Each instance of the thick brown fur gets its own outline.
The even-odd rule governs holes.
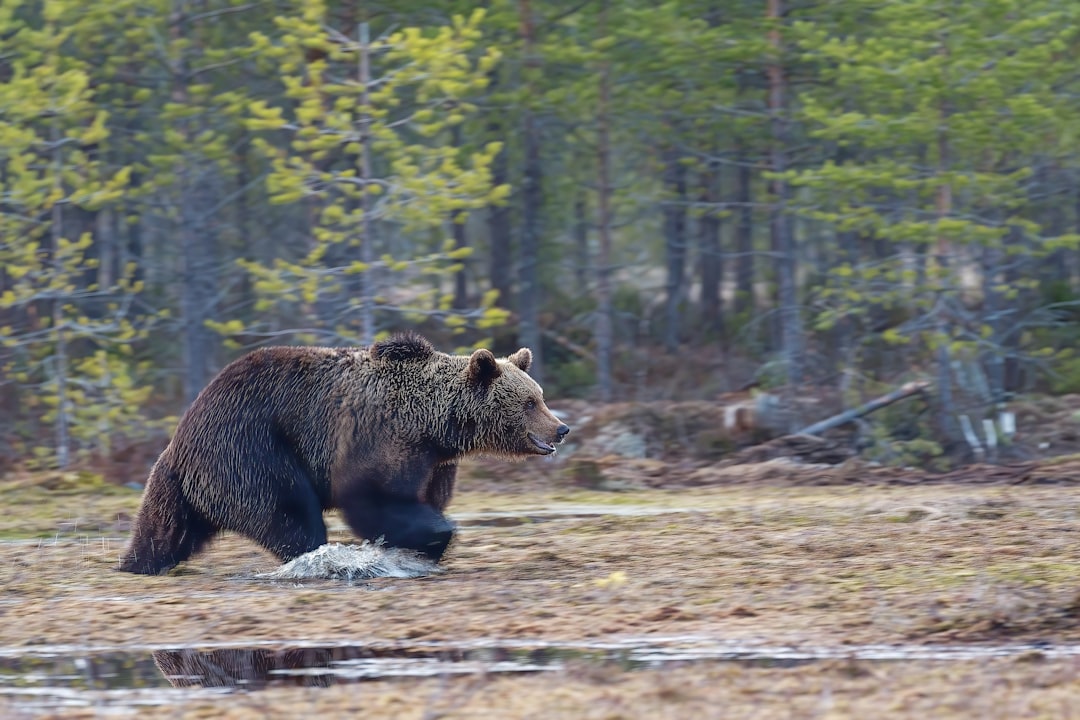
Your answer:
[[[323,510],[340,507],[351,528],[360,537],[422,552],[438,561],[452,538],[455,526],[442,514],[452,497],[458,459],[477,452],[514,457],[552,453],[569,429],[545,407],[540,386],[526,374],[532,356],[527,348],[499,361],[486,349],[464,357],[437,352],[422,336],[407,333],[363,348],[275,347],[255,351],[228,365],[200,394],[182,418],[173,437],[151,471],[129,545],[120,560],[120,569],[143,574],[163,573],[200,550],[219,531],[230,530],[253,539],[285,561],[326,543]]]

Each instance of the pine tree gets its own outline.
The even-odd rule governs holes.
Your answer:
[[[494,308],[494,293],[487,294],[476,309],[454,309],[454,292],[442,285],[457,272],[471,248],[455,248],[453,237],[444,237],[446,219],[506,198],[508,188],[492,183],[491,164],[500,147],[496,142],[472,151],[454,141],[451,130],[475,110],[468,97],[484,88],[499,53],[479,48],[481,10],[429,32],[410,27],[372,38],[368,23],[341,29],[328,28],[324,2],[295,2],[292,13],[277,18],[277,36],[252,33],[252,49],[263,62],[280,62],[286,103],[257,99],[249,104],[248,128],[261,133],[254,145],[273,162],[267,182],[271,203],[306,203],[317,218],[308,246],[270,264],[248,261],[241,265],[254,276],[262,310],[294,308],[295,320],[315,316],[315,322],[300,327],[304,338],[369,343],[387,323],[386,313],[404,314],[412,320],[434,318],[458,333],[468,326],[489,327],[505,320],[505,313]],[[223,332],[240,331],[242,323],[235,321],[216,326]],[[247,332],[277,332],[281,327],[246,327]],[[283,131],[286,143],[275,143]]]
[[[804,215],[888,249],[869,261],[845,262],[832,271],[830,285],[821,293],[818,329],[828,328],[842,318],[870,318],[877,308],[896,319],[879,336],[897,350],[917,339],[913,351],[928,350],[935,356],[939,392],[938,437],[950,441],[959,438],[957,388],[983,402],[1000,400],[1002,387],[987,393],[965,379],[971,369],[1008,351],[999,313],[989,304],[975,305],[976,290],[965,276],[981,275],[989,292],[1017,300],[1025,281],[1003,267],[1006,256],[1014,268],[1077,240],[1076,236],[1049,237],[1027,213],[1030,158],[1042,152],[1056,153],[1071,135],[1063,99],[1054,88],[1073,63],[1062,61],[1073,53],[1077,8],[1058,1],[987,0],[976,4],[932,0],[905,0],[884,4],[865,2],[836,4],[836,20],[846,23],[851,32],[836,35],[828,25],[804,23],[795,28],[803,51],[819,61],[824,82],[818,91],[803,95],[804,113],[816,140],[842,148],[843,161],[830,160],[819,167],[790,175],[801,189],[798,200]],[[1029,308],[1008,308],[1009,327],[1020,328]]]
[[[0,266],[3,270],[0,299],[3,374],[19,384],[24,408],[54,427],[53,443],[33,448],[39,458],[65,468],[77,452],[106,451],[112,434],[139,431],[141,405],[148,391],[134,384],[130,342],[142,334],[141,319],[132,309],[132,297],[141,289],[133,279],[134,268],[127,262],[107,286],[86,278],[98,265],[94,234],[75,220],[79,212],[94,213],[118,202],[129,181],[129,168],[107,169],[101,159],[109,144],[108,113],[98,107],[86,63],[66,53],[80,5],[76,0],[50,0],[42,5],[40,15],[18,12],[19,0],[0,0],[0,33],[11,52],[7,78],[0,85]]]

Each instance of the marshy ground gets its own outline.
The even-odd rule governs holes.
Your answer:
[[[133,576],[113,570],[140,493],[77,475],[17,475],[0,482],[0,715],[7,717],[91,717],[152,711],[155,717],[254,717],[357,713],[394,718],[475,717],[505,718],[1064,717],[1080,714],[1080,501],[1070,464],[1058,464],[1052,474],[994,479],[991,470],[943,482],[907,484],[894,472],[889,481],[807,485],[748,467],[752,482],[600,492],[540,481],[503,483],[486,472],[466,472],[450,512],[462,528],[440,575],[408,580],[272,582],[255,576],[278,567],[275,559],[246,540],[224,535],[206,552],[164,577]],[[359,649],[359,656],[393,662],[352,664],[353,674],[308,675],[272,672],[240,689],[177,687],[130,668],[148,665],[155,650],[268,650],[280,657],[297,647]],[[335,516],[329,514],[332,541],[354,542]],[[102,658],[131,671],[102,674]]]

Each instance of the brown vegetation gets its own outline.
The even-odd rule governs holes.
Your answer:
[[[79,493],[79,477],[23,476],[5,481],[0,490],[5,505],[27,508],[0,527],[4,535],[48,538],[0,543],[1,620],[4,646],[70,645],[162,647],[223,643],[351,642],[376,647],[504,641],[561,643],[686,637],[805,648],[841,648],[873,643],[1080,642],[1080,612],[1074,577],[1080,551],[1073,527],[1080,500],[1039,481],[1080,479],[1080,462],[1028,467],[1022,482],[982,467],[928,484],[894,470],[890,481],[847,479],[841,484],[812,486],[825,470],[784,460],[747,466],[693,487],[678,465],[662,463],[678,487],[601,492],[579,488],[575,475],[544,473],[554,463],[522,463],[511,476],[488,475],[483,464],[467,465],[452,514],[463,527],[444,574],[417,580],[375,580],[353,585],[328,581],[277,585],[254,576],[277,565],[273,558],[240,537],[224,537],[212,552],[165,577],[141,577],[115,572],[124,519],[137,507],[138,493],[119,489]],[[1031,664],[1014,659],[936,663],[820,662],[794,668],[761,668],[704,663],[625,671],[617,665],[593,664],[535,676],[383,681],[365,685],[359,696],[345,689],[275,688],[212,705],[239,718],[299,706],[339,713],[361,704],[406,717],[442,712],[464,717],[498,706],[502,717],[535,717],[542,708],[566,717],[646,717],[664,708],[704,717],[746,717],[781,702],[793,717],[823,711],[823,692],[832,696],[826,705],[842,715],[857,715],[884,701],[900,717],[921,717],[928,709],[969,717],[1001,700],[1019,717],[1076,702],[1075,661],[1035,657]],[[195,695],[176,698],[178,716],[195,718],[210,708]],[[602,472],[633,479],[642,460],[608,461]],[[976,677],[988,694],[976,698],[959,690]],[[349,541],[341,523],[331,518],[332,539]]]

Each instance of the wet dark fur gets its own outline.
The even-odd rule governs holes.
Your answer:
[[[323,510],[339,507],[356,535],[440,559],[454,535],[454,524],[442,514],[452,497],[458,459],[474,452],[518,456],[549,453],[569,430],[546,409],[539,386],[525,373],[532,359],[526,348],[501,361],[484,349],[465,357],[439,353],[420,335],[410,334],[391,338],[364,349],[285,347],[257,350],[228,365],[196,398],[151,472],[129,544],[120,560],[121,570],[149,574],[164,572],[198,552],[219,531],[230,530],[255,540],[285,562],[327,542]],[[530,435],[549,445],[545,450],[529,439]]]

